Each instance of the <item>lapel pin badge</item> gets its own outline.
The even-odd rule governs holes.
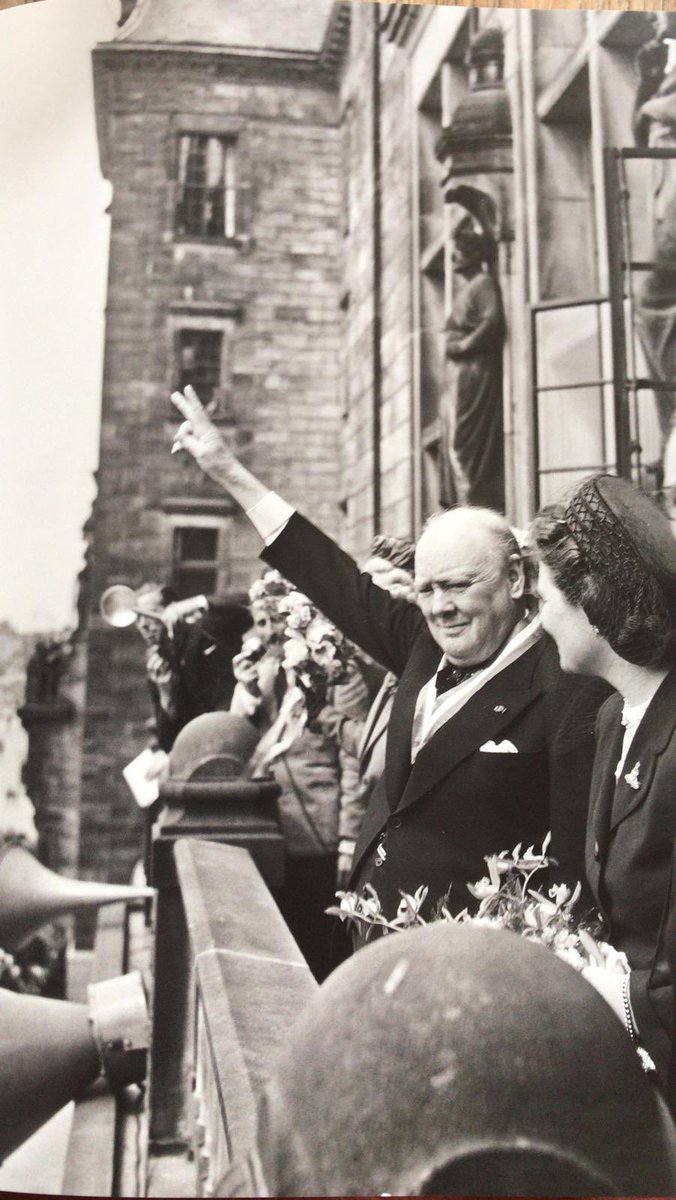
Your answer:
[[[638,760],[631,771],[624,776],[626,782],[632,789],[636,790],[640,788],[639,775],[640,763]]]
[[[506,707],[503,705],[496,705],[494,708],[494,712],[497,713],[503,713],[507,711]]]

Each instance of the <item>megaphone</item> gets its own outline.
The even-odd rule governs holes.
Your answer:
[[[165,621],[164,613],[168,610],[162,603],[162,589],[140,589],[136,591],[124,584],[116,584],[110,586],[102,593],[99,604],[100,613],[107,624],[115,628],[129,627],[141,616],[151,617],[163,624],[171,636],[174,624],[179,617],[190,622],[208,607],[206,599],[203,595],[192,596],[179,601],[172,601],[168,606],[172,614],[172,621]]]
[[[111,1088],[116,1090],[131,1083],[140,1083],[145,1079],[149,1038],[149,1019],[140,972],[133,973],[89,986],[89,1005],[16,994],[0,988],[0,1161],[19,1146],[64,1105],[81,1094],[103,1072]]]
[[[125,628],[130,626],[136,621],[139,614],[137,606],[138,600],[138,594],[129,586],[122,584],[115,584],[107,588],[101,596],[99,606],[101,615],[107,624],[115,628]]]
[[[151,888],[82,881],[61,876],[43,866],[30,851],[21,846],[9,846],[0,851],[0,947],[10,952],[19,948],[42,926],[59,915],[66,913],[109,904],[150,898],[155,892]]]

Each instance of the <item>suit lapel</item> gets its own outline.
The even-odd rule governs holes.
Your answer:
[[[615,789],[610,812],[609,829],[610,833],[642,804],[648,794],[658,758],[671,736],[674,727],[676,708],[676,671],[672,671],[663,682],[654,697],[632,741]],[[614,780],[614,768],[619,758],[620,750],[610,768]]]
[[[623,737],[623,729],[620,719],[622,707],[622,698],[616,695],[609,700],[604,708],[602,720],[599,724],[597,746],[590,789],[589,828],[588,840],[595,844],[600,848],[605,846],[609,829],[611,812],[615,790],[615,768],[620,756]]]
[[[495,739],[543,691],[543,684],[533,682],[534,664],[541,648],[538,644],[488,682],[446,723],[440,727],[419,752],[398,805],[398,810],[406,808],[435,786],[457,766],[459,762],[473,753],[486,741]]]
[[[604,706],[600,726],[590,794],[589,841],[596,841],[602,857],[610,833],[643,802],[647,795],[658,755],[662,752],[673,731],[676,708],[676,669],[671,671],[658,690],[642,721],[632,742],[618,782],[615,779],[615,769],[621,754],[624,730],[621,723],[622,697],[614,695]]]

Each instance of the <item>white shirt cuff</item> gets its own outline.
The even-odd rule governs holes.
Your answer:
[[[296,510],[276,493],[271,490],[258,502],[245,512],[264,541],[266,546],[270,545],[283,530]]]

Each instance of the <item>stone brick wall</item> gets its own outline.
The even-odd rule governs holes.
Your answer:
[[[224,499],[185,454],[168,455],[177,417],[168,400],[175,384],[171,306],[211,305],[233,313],[226,430],[252,469],[331,532],[339,533],[341,395],[339,385],[339,233],[341,225],[340,146],[336,85],[300,69],[240,63],[216,52],[145,50],[119,44],[94,51],[94,68],[103,173],[113,182],[112,220],[98,495],[93,522],[92,593],[94,606],[105,587],[120,580],[137,587],[143,580],[169,577],[172,527],[164,508],[167,501]],[[125,879],[140,848],[140,823],[119,772],[145,743],[144,721],[150,714],[143,670],[143,646],[136,632],[108,630],[94,614],[90,629],[81,860],[101,878]],[[176,133],[195,128],[237,136],[240,242],[215,246],[175,240],[173,230]],[[243,516],[227,515],[218,586],[226,590],[244,588],[258,573],[258,541]]]

